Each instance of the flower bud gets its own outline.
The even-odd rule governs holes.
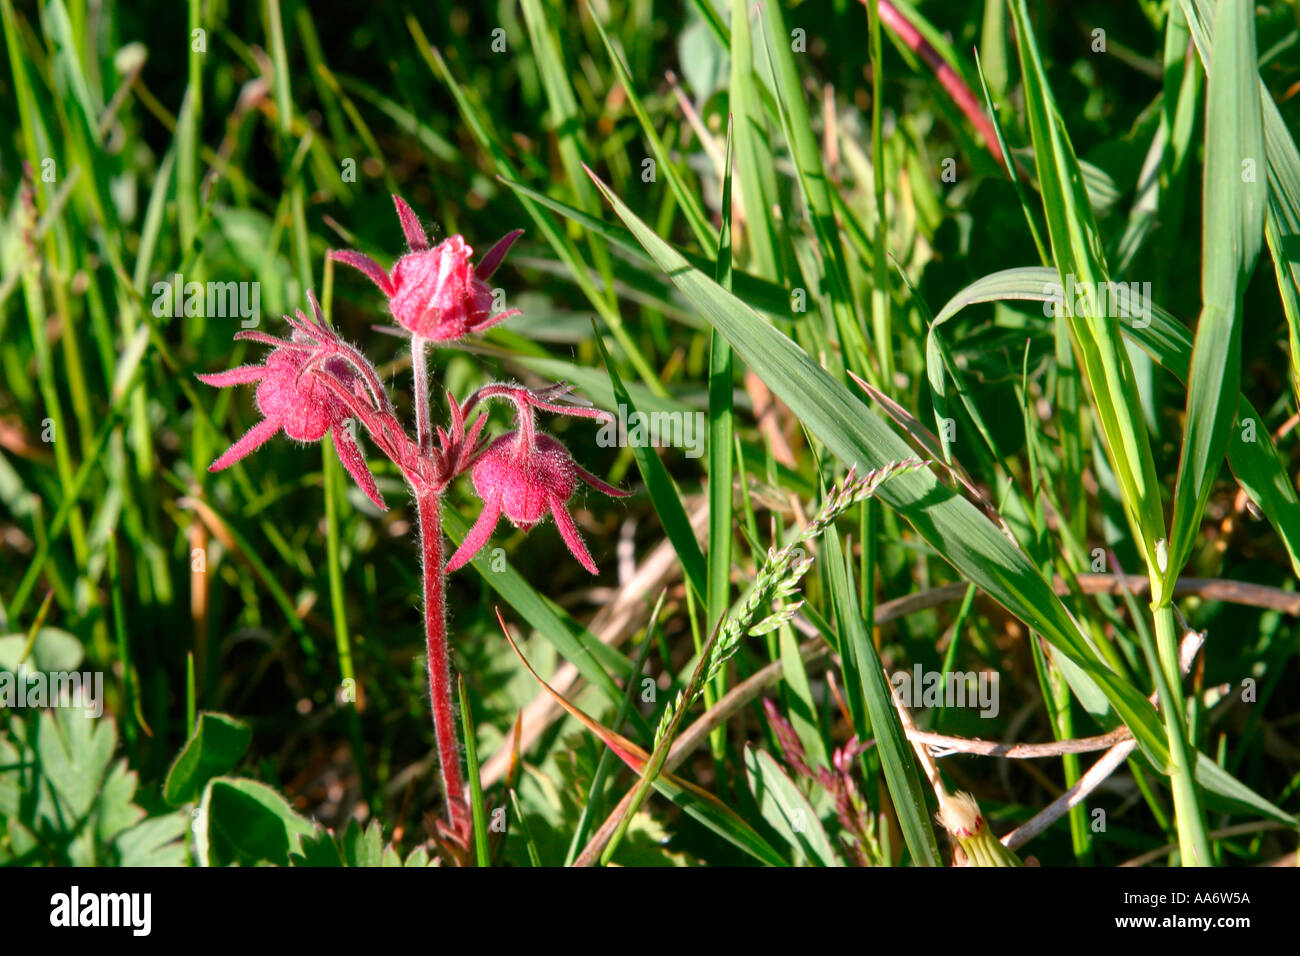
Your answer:
[[[999,841],[980,812],[978,805],[970,793],[960,792],[954,795],[942,794],[937,818],[965,854],[967,866],[994,867],[1018,867],[1023,865],[1019,858]]]
[[[469,261],[473,251],[460,234],[451,236],[432,248],[413,210],[397,195],[394,201],[410,251],[396,262],[390,274],[368,256],[353,250],[336,250],[330,253],[331,258],[357,269],[370,278],[388,298],[390,311],[401,328],[415,337],[437,342],[453,341],[486,329],[509,317],[520,314],[519,309],[492,314],[493,295],[487,281],[523,230],[515,230],[498,241],[475,268]]]
[[[447,572],[455,571],[466,563],[485,545],[502,513],[518,528],[528,531],[550,512],[570,553],[592,574],[599,573],[566,507],[580,479],[603,493],[620,497],[628,494],[601,481],[576,464],[565,446],[552,436],[530,429],[511,432],[496,439],[473,466],[472,479],[475,490],[484,503],[483,512],[447,565]]]

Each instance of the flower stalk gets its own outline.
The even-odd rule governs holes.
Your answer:
[[[432,713],[449,823],[454,834],[469,834],[469,807],[460,766],[459,742],[456,733],[456,720],[452,700],[451,660],[446,623],[445,577],[442,555],[441,496],[436,490],[426,488],[416,495],[420,544],[422,552],[422,572],[427,662]]]

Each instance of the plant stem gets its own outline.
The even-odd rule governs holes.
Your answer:
[[[411,343],[414,401],[418,447],[421,455],[426,455],[432,450],[432,428],[430,420],[430,406],[427,363],[428,347],[428,340],[418,336],[412,336]]]
[[[1153,608],[1158,660],[1154,668],[1160,703],[1160,710],[1164,718],[1170,753],[1170,773],[1181,864],[1185,866],[1213,866],[1213,859],[1198,799],[1193,775],[1195,754],[1188,741],[1186,725],[1184,720],[1178,645],[1172,605],[1167,602]]]
[[[468,836],[469,817],[459,759],[459,745],[451,693],[451,668],[446,626],[445,587],[439,493],[431,488],[415,489],[423,565],[423,584],[427,650],[431,703],[449,822],[456,833]]]
[[[460,764],[460,751],[451,692],[452,688],[450,654],[446,625],[445,580],[441,524],[441,489],[430,486],[412,475],[408,475],[417,506],[422,562],[427,655],[431,706],[445,796],[447,817],[452,831],[468,844],[470,837],[470,816]],[[431,456],[433,443],[428,380],[428,339],[413,335],[411,345],[414,400],[418,449],[421,457]]]

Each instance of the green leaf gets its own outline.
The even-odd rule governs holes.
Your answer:
[[[1218,0],[1215,19],[1216,51],[1209,69],[1203,205],[1202,278],[1203,307],[1197,325],[1188,386],[1185,433],[1181,449],[1165,580],[1171,585],[1187,559],[1227,447],[1238,408],[1241,371],[1242,308],[1245,291],[1262,243],[1267,180],[1254,171],[1265,161],[1264,135],[1258,87],[1253,3],[1243,0]]]
[[[1291,383],[1296,399],[1300,402],[1300,244],[1295,237],[1300,236],[1300,152],[1276,103],[1262,80],[1257,80],[1259,98],[1262,107],[1267,168],[1268,197],[1265,222],[1265,235],[1273,260],[1282,303],[1288,321],[1291,359]],[[1211,23],[1215,9],[1205,0],[1181,0],[1181,7],[1202,63],[1210,62],[1213,54],[1214,38]]]
[[[244,755],[251,740],[251,730],[246,724],[223,714],[203,711],[199,716],[193,732],[167,774],[163,789],[163,797],[173,807],[196,800],[210,780],[232,770]]]
[[[378,820],[372,820],[363,831],[356,819],[351,819],[348,824],[340,841],[343,859],[346,865],[352,867],[381,867],[384,849],[381,825]]]
[[[907,846],[917,864],[927,866],[942,866],[926,804],[925,791],[912,748],[893,703],[892,692],[870,634],[863,620],[853,580],[852,558],[844,554],[834,527],[826,531],[826,566],[830,592],[834,601],[847,693],[853,693],[864,706],[870,721],[854,727],[860,740],[874,737],[888,787]],[[855,687],[847,687],[851,679],[858,681]]]
[[[1195,771],[1196,780],[1208,793],[1207,803],[1220,806],[1224,809],[1233,812],[1244,812],[1264,817],[1291,827],[1300,826],[1300,818],[1287,813],[1240,782],[1211,758],[1199,752],[1196,756]]]
[[[290,852],[291,865],[303,867],[343,867],[344,863],[341,852],[333,837],[328,830],[318,824],[310,835],[298,835],[296,847]],[[350,821],[350,825],[355,825],[355,821]]]
[[[764,819],[803,857],[824,867],[838,867],[843,865],[812,805],[771,755],[747,745],[744,756],[749,786]]]
[[[202,808],[208,841],[217,861],[249,864],[266,862],[288,866],[290,849],[298,845],[298,839],[313,835],[313,825],[294,811],[280,794],[265,784],[250,779],[219,777],[209,783]]]
[[[404,867],[415,867],[419,868],[428,867],[434,865],[434,861],[430,859],[429,855],[426,849],[422,847],[418,847],[407,857],[403,864]]]
[[[57,798],[58,808],[50,807],[45,814],[50,821],[67,824],[84,818],[94,806],[116,745],[116,728],[114,722],[87,719],[80,711],[59,709],[55,718],[50,711],[42,712],[38,721],[35,748],[40,770]]]
[[[180,811],[147,819],[118,835],[114,841],[118,865],[125,867],[171,867],[184,865],[187,857],[187,850],[183,838],[187,830],[190,816]]]
[[[97,840],[108,843],[125,830],[137,824],[145,815],[144,811],[132,802],[137,786],[137,774],[129,769],[125,760],[121,760],[112,766],[104,780],[98,796],[94,815]]]
[[[69,673],[77,671],[84,659],[84,650],[80,641],[73,635],[60,629],[51,627],[41,627],[36,631],[30,652],[23,658],[28,642],[27,634],[12,634],[0,637],[0,672],[17,673],[20,664],[30,672],[41,672],[47,674],[58,672]]]

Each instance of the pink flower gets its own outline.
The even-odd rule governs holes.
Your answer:
[[[535,414],[536,410],[595,419],[608,419],[608,413],[595,409],[572,394],[572,387],[562,382],[534,392],[519,385],[495,383],[477,390],[458,411],[457,418],[462,421],[482,400],[505,399],[515,406],[518,429],[493,441],[475,460],[472,470],[473,485],[486,507],[448,564],[447,572],[458,570],[484,546],[503,511],[516,527],[527,531],[541,521],[549,509],[571,553],[594,575],[598,571],[565,507],[577,486],[578,479],[611,496],[621,497],[629,494],[606,484],[577,465],[559,440],[536,431]]]
[[[522,430],[505,434],[494,441],[472,467],[472,480],[476,492],[485,504],[478,519],[446,566],[449,573],[461,568],[486,544],[502,513],[520,530],[529,530],[549,513],[553,516],[562,537],[571,552],[589,573],[596,574],[598,570],[565,506],[575,491],[579,479],[608,495],[622,497],[630,494],[605,483],[576,464],[563,444],[549,435]]]
[[[476,268],[469,265],[473,250],[460,235],[453,235],[432,248],[415,214],[406,202],[394,194],[394,202],[411,251],[396,262],[390,274],[368,256],[352,250],[332,251],[329,257],[358,269],[373,281],[389,300],[389,308],[399,325],[414,336],[438,342],[454,341],[472,333],[482,331],[521,312],[515,309],[492,314],[493,294],[487,282],[523,230],[515,230],[498,241]]]
[[[323,321],[313,322],[300,312],[296,320],[286,316],[293,329],[290,341],[251,331],[237,333],[235,339],[250,339],[274,346],[263,365],[246,365],[223,372],[196,376],[204,383],[219,387],[257,382],[255,404],[264,417],[209,466],[209,472],[221,471],[259,448],[282,429],[289,438],[305,442],[317,442],[330,432],[340,460],[365,494],[381,509],[387,507],[345,422],[352,415],[335,385],[347,393],[364,394],[364,390],[380,385],[367,363],[358,373],[358,362],[365,363],[356,351],[341,341]],[[312,295],[312,306],[320,318],[319,306]]]

